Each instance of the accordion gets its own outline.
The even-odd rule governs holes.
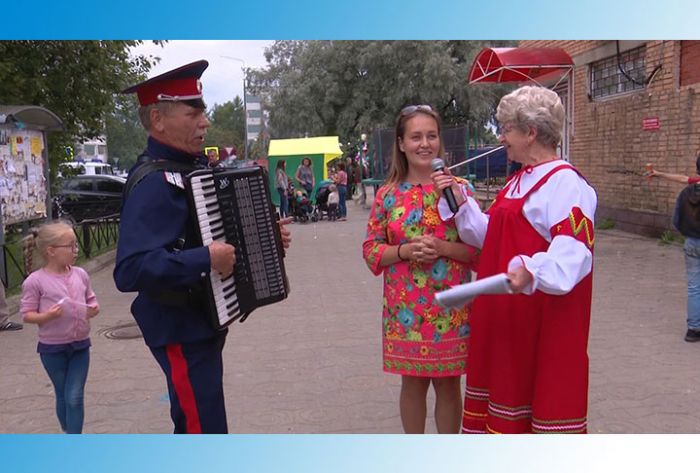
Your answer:
[[[197,225],[202,245],[206,246],[216,240],[234,245],[236,258],[233,274],[223,279],[215,270],[204,281],[207,304],[213,327],[222,329],[235,320],[244,321],[254,309],[283,300],[290,291],[283,260],[284,252],[277,214],[270,198],[267,174],[263,168],[257,166],[243,169],[232,169],[218,168],[193,171],[187,176],[189,183],[188,190],[191,214]]]

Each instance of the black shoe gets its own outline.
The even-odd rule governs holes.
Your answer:
[[[15,331],[23,329],[23,325],[15,322],[8,321],[1,325],[0,326],[0,331]]]
[[[700,341],[700,329],[688,329],[685,336],[685,341],[688,342],[695,342]]]

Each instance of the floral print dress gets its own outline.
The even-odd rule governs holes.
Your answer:
[[[445,377],[466,374],[468,332],[468,308],[446,310],[434,300],[434,293],[470,281],[471,265],[444,257],[429,263],[402,261],[384,267],[380,266],[381,256],[387,247],[409,242],[414,237],[429,234],[450,242],[460,242],[453,220],[442,222],[437,211],[438,195],[433,185],[415,185],[405,182],[398,185],[386,185],[380,188],[373,204],[368,222],[366,239],[363,243],[363,256],[369,268],[375,275],[384,274],[383,319],[383,353],[384,371],[397,374],[424,377]],[[470,246],[473,256],[477,251]]]

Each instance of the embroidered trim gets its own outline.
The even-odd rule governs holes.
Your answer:
[[[489,391],[485,389],[481,389],[467,386],[465,392],[465,397],[469,399],[479,400],[483,401],[488,400],[489,396]]]
[[[511,421],[529,418],[532,413],[532,409],[530,405],[512,407],[489,402],[488,411],[492,416]]]
[[[485,434],[487,433],[486,430],[469,429],[469,428],[462,427],[462,433],[469,434]]]
[[[594,234],[593,225],[590,220],[583,213],[578,207],[574,207],[569,213],[568,218],[557,224],[552,229],[551,234],[552,238],[558,235],[569,235],[587,245],[588,249],[592,249],[594,245]]]
[[[486,429],[488,433],[493,434],[502,434],[504,433],[495,430],[488,425],[486,425]]]
[[[533,418],[532,423],[532,429],[534,433],[581,433],[587,431],[587,420],[585,416],[584,418],[561,420],[550,420],[546,421]]]
[[[463,408],[463,418],[462,433],[503,433],[493,430],[488,424],[487,417],[495,417],[510,422],[517,422],[526,419],[530,419],[532,433],[584,433],[587,429],[587,421],[586,417],[570,419],[561,419],[545,420],[532,418],[532,405],[510,406],[499,404],[489,401],[489,390],[467,386],[465,390],[465,398],[481,402],[486,402],[486,412],[477,412]],[[469,419],[477,424],[484,423],[485,431],[473,426],[467,428],[463,423]]]
[[[586,237],[587,241],[589,247],[593,247],[594,241],[593,231],[591,230],[592,224],[589,224],[590,220],[585,216],[581,215],[581,219],[577,224],[576,220],[576,216],[572,210],[569,215],[571,226],[574,233],[574,236],[578,236],[581,231],[585,230]]]

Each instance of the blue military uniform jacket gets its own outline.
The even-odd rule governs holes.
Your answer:
[[[202,282],[203,278],[208,277],[211,268],[208,248],[197,246],[193,243],[196,226],[190,217],[185,190],[178,185],[179,180],[161,170],[149,174],[132,189],[123,205],[115,269],[113,275],[117,288],[123,292],[138,291],[138,295],[132,305],[131,309],[148,346],[159,347],[174,343],[190,343],[221,335],[209,324],[205,305],[182,304],[178,305],[163,303],[162,291],[187,293],[189,288]],[[197,163],[202,158],[169,147],[149,137],[145,154],[154,159],[162,159],[185,163]],[[185,239],[184,246],[181,240],[184,235]]]

